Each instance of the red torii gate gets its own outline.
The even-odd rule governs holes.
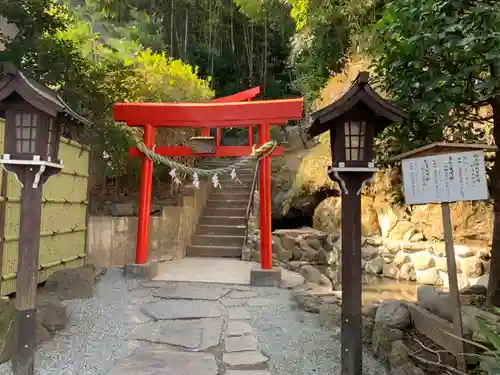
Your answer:
[[[179,127],[201,128],[203,132],[209,132],[208,128],[241,127],[251,128],[254,124],[259,126],[259,144],[263,145],[270,140],[270,125],[284,125],[288,121],[302,118],[303,98],[295,99],[237,102],[227,101],[236,99],[247,100],[258,94],[258,87],[232,96],[205,103],[118,103],[114,105],[114,116],[116,121],[122,121],[131,126],[144,128],[144,144],[151,151],[154,147],[155,127]],[[152,181],[153,162],[135,147],[131,147],[128,155],[142,157],[142,165],[137,245],[136,252],[136,264],[142,265],[147,263]],[[261,267],[266,270],[272,268],[271,207],[270,160],[268,156],[260,161],[259,171],[260,197],[261,254]],[[252,151],[252,140],[249,134],[249,146],[220,146],[218,141],[215,153],[205,154],[193,153],[190,146],[162,146],[154,149],[157,154],[164,156],[205,156],[228,157],[248,156]],[[271,156],[280,156],[284,154],[284,150],[278,146]]]

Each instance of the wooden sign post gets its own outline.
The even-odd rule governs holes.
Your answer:
[[[455,334],[463,339],[463,326],[455,255],[449,202],[472,200],[488,200],[488,193],[484,161],[484,150],[495,150],[496,146],[474,144],[435,143],[397,156],[391,160],[402,160],[402,165],[405,203],[411,205],[418,204],[441,203],[442,221],[447,263],[450,303],[453,307],[452,317]],[[467,364],[463,354],[466,351],[462,340],[460,352],[454,353],[457,359],[458,368],[465,372],[467,368]]]

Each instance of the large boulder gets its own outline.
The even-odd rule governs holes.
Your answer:
[[[396,300],[386,300],[381,303],[378,307],[375,317],[375,323],[379,323],[391,328],[402,329],[407,328],[410,324],[410,313],[406,306],[400,301]]]
[[[313,223],[313,227],[328,233],[338,233],[341,229],[341,197],[328,197],[317,206],[314,212]],[[373,198],[363,195],[362,198],[362,230],[364,235],[376,235],[380,234],[380,230],[377,213],[373,207]]]
[[[300,268],[300,273],[304,278],[306,283],[312,283],[329,288],[331,290],[333,290],[333,286],[331,281],[317,269],[311,265],[306,265]]]
[[[96,268],[91,266],[77,268],[60,270],[55,272],[49,276],[45,285],[45,290],[50,294],[57,297],[62,300],[79,299],[87,299],[92,297],[96,280]]]

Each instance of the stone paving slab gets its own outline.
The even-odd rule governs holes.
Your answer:
[[[229,295],[230,298],[240,299],[244,299],[248,298],[257,297],[259,294],[259,292],[255,290],[240,291],[236,290],[232,292]]]
[[[250,315],[248,311],[242,307],[234,307],[228,309],[228,316],[230,320],[241,320],[250,319]]]
[[[227,353],[223,355],[223,361],[228,365],[232,367],[249,367],[262,365],[268,362],[268,358],[263,355],[257,351],[248,351],[246,352],[241,352]]]
[[[151,322],[137,326],[129,335],[127,339],[148,341],[153,343],[174,345],[188,349],[202,351],[220,344],[222,328],[223,323],[222,319],[201,319],[199,320],[161,321]]]
[[[258,342],[256,338],[250,335],[242,336],[227,337],[225,340],[225,350],[227,353],[236,352],[252,351],[257,350],[258,346]]]
[[[226,373],[226,375],[271,375],[271,373],[269,371],[265,370],[228,370]]]
[[[150,280],[152,281],[147,281],[140,284],[141,287],[146,288],[157,288],[169,285],[167,281],[162,281]]]
[[[229,293],[232,289],[224,286],[208,285],[171,284],[155,290],[154,296],[169,299],[178,299],[201,300],[205,300],[214,301],[218,300],[225,295]]]
[[[117,362],[106,375],[217,375],[218,369],[214,355],[207,353],[179,352],[170,350],[162,346],[152,346],[138,347],[132,354]]]
[[[196,319],[199,318],[217,318],[222,316],[222,311],[220,306],[217,302],[192,300],[193,301],[181,300],[166,300],[143,305],[141,309],[143,313],[158,320]]]
[[[247,322],[243,321],[235,320],[233,320],[228,322],[228,324],[227,328],[225,332],[226,336],[230,337],[231,336],[241,336],[249,334],[253,332],[252,328]]]
[[[228,307],[241,306],[245,304],[245,299],[236,299],[225,297],[220,300],[220,301],[224,306]]]
[[[250,298],[247,302],[248,306],[265,306],[270,304],[274,301],[270,300],[272,299],[259,297],[253,297],[255,298]]]

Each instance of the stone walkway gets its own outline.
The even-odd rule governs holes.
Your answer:
[[[172,283],[153,281],[144,284],[132,292],[151,300],[142,304],[140,309],[146,320],[137,326],[128,336],[127,340],[137,340],[142,343],[133,353],[116,363],[108,374],[113,375],[215,375],[219,374],[234,375],[271,375],[267,370],[268,358],[260,351],[258,341],[248,321],[250,314],[244,306],[260,306],[272,303],[271,299],[247,286],[182,283]]]

